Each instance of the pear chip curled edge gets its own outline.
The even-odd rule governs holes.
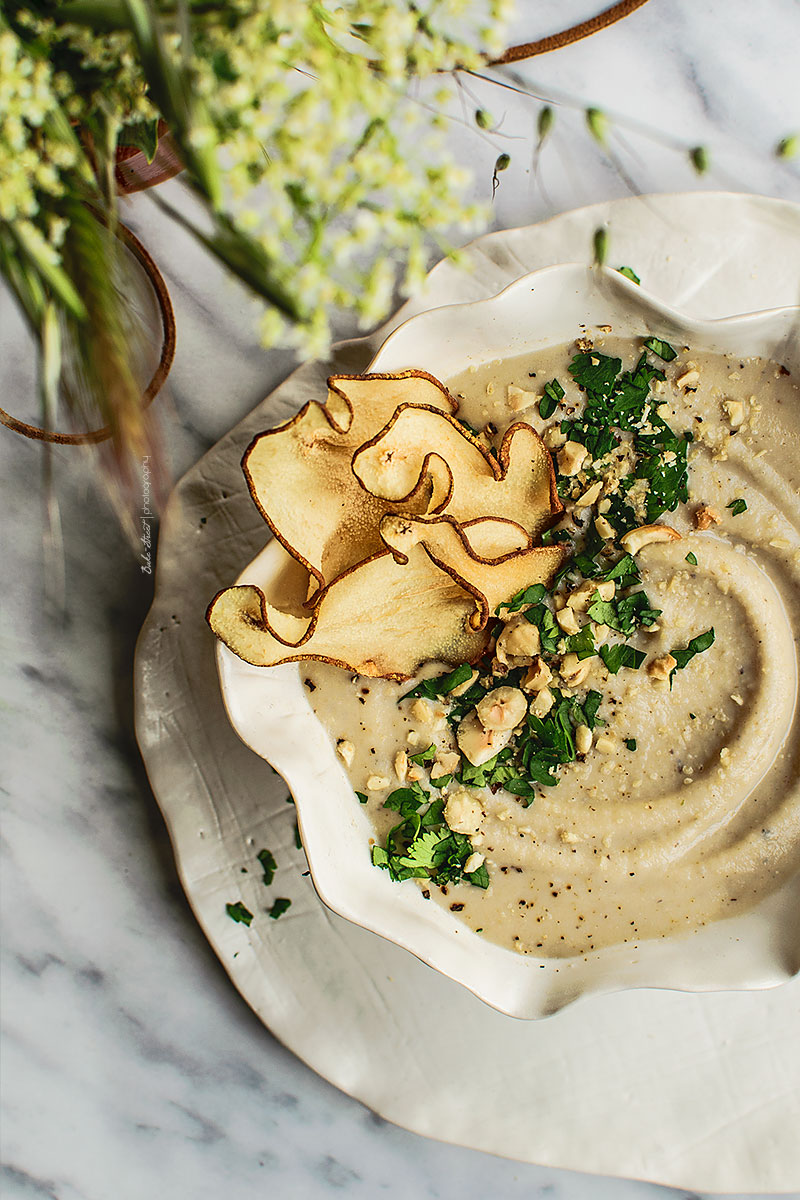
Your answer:
[[[532,583],[548,581],[561,564],[565,552],[561,546],[534,547],[506,552],[493,559],[476,554],[459,524],[447,516],[432,518],[390,515],[380,525],[386,549],[345,572],[324,589],[301,642],[294,647],[277,639],[270,625],[268,604],[261,589],[250,585],[225,589],[213,600],[206,616],[213,631],[234,653],[253,665],[268,666],[311,658],[341,666],[367,676],[410,679],[425,661],[471,662],[479,658],[489,640],[489,616],[504,599]],[[500,544],[508,544],[508,533],[501,534]]]
[[[497,460],[451,417],[458,405],[441,383],[423,371],[408,371],[395,375],[331,376],[327,404],[310,401],[291,422],[254,438],[241,463],[253,498],[288,557],[309,578],[305,602],[289,601],[275,585],[277,605],[258,587],[247,585],[223,589],[205,614],[213,631],[239,658],[264,667],[311,658],[371,676],[407,680],[427,661],[475,662],[487,647],[490,614],[513,593],[536,582],[548,584],[566,556],[563,547],[533,545],[561,512],[550,456],[535,431],[523,422],[512,425],[504,436]]]
[[[329,377],[327,403],[310,400],[290,422],[256,436],[246,450],[241,464],[254,502],[273,533],[291,555],[306,566],[317,591],[352,566],[381,549],[377,531],[381,516],[393,505],[365,492],[351,473],[352,456],[363,443],[377,434],[403,404],[413,403],[454,414],[458,403],[441,383],[426,372],[410,370],[396,374]],[[442,498],[442,470],[425,464],[406,495],[400,498],[404,510],[417,513],[429,512]]]

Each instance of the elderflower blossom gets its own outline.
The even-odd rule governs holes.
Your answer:
[[[424,278],[432,236],[442,247],[455,230],[473,232],[487,216],[485,210],[462,199],[470,175],[445,152],[440,126],[454,97],[447,72],[480,66],[501,49],[512,0],[441,0],[425,14],[413,3],[394,0],[341,0],[335,5],[275,0],[264,6],[232,0],[194,19],[188,59],[198,116],[188,134],[193,149],[213,152],[223,171],[225,209],[269,257],[279,285],[299,304],[304,320],[295,326],[273,309],[265,312],[260,331],[265,344],[287,343],[306,355],[323,353],[330,341],[332,320],[340,313],[353,314],[362,328],[385,316],[397,288],[407,292]],[[17,5],[16,18],[61,64],[66,46],[83,80],[29,56],[17,35],[0,23],[0,221],[26,219],[56,258],[66,230],[56,202],[67,174],[77,169],[75,148],[68,139],[47,136],[47,118],[57,112],[90,129],[98,115],[123,127],[157,119],[131,34],[58,23],[58,4],[45,2],[32,13]],[[176,31],[170,30],[164,42],[177,63],[187,60]]]

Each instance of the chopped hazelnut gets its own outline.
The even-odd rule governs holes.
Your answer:
[[[655,681],[668,681],[672,670],[678,665],[676,660],[670,653],[666,653],[654,659],[646,667],[647,674]]]
[[[573,476],[577,475],[588,455],[586,447],[576,441],[567,441],[557,455],[559,473],[565,476]]]
[[[565,634],[570,635],[578,633],[580,628],[573,609],[568,607],[565,607],[555,613],[556,622]]]
[[[579,659],[576,653],[570,652],[563,656],[559,670],[561,677],[567,686],[576,687],[583,683],[588,675],[590,668],[590,659]]]
[[[575,508],[591,507],[599,498],[603,487],[603,480],[596,480],[575,500]]]
[[[553,677],[549,666],[541,657],[536,656],[522,679],[520,686],[525,692],[536,693],[540,691],[550,683]]]
[[[721,518],[718,512],[709,506],[702,505],[696,509],[694,516],[694,524],[696,529],[701,530],[708,530],[712,525],[721,523]]]

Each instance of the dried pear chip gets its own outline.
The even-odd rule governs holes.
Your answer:
[[[249,585],[224,589],[211,603],[206,617],[214,633],[237,655],[253,665],[268,666],[305,659],[325,661],[365,675],[409,679],[426,660],[457,663],[477,660],[488,642],[488,618],[497,605],[525,585],[549,581],[563,559],[564,550],[558,546],[508,550],[521,536],[503,521],[492,539],[472,528],[472,537],[484,549],[501,549],[495,560],[473,554],[465,532],[450,518],[413,518],[391,514],[382,521],[382,534],[390,548],[345,571],[323,590],[300,643],[289,647],[275,635],[275,615],[259,588]]]
[[[246,450],[241,464],[253,499],[273,533],[292,555],[306,566],[315,583],[314,592],[343,571],[381,549],[378,528],[381,517],[401,499],[403,508],[416,513],[435,511],[445,503],[449,488],[449,473],[442,461],[423,463],[406,497],[398,497],[391,503],[365,493],[351,472],[352,454],[386,424],[402,403],[423,403],[433,411],[455,412],[457,403],[442,384],[424,372],[409,370],[395,375],[330,376],[327,404],[311,401],[287,424],[258,435]]]
[[[551,458],[536,430],[521,421],[510,426],[503,437],[497,459],[447,414],[428,407],[413,405],[400,408],[384,428],[353,455],[353,472],[369,493],[387,500],[399,499],[418,487],[425,473],[431,447],[448,466],[452,490],[444,510],[460,523],[474,516],[511,518],[524,526],[535,538],[541,535],[564,509],[557,494]]]
[[[461,526],[447,514],[436,518],[410,516],[406,514],[386,514],[381,523],[381,537],[401,565],[421,544],[435,564],[472,593],[476,601],[476,610],[470,618],[472,629],[483,629],[498,606],[521,589],[535,583],[548,584],[566,556],[566,552],[561,545],[531,547],[523,550],[509,550],[509,534],[500,531],[504,523],[495,519],[475,522],[472,528]],[[489,527],[480,538],[482,554],[478,554],[468,540],[471,534],[473,544],[479,542],[476,533],[480,524]]]

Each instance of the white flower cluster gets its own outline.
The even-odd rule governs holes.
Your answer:
[[[396,285],[410,290],[425,273],[431,239],[457,228],[474,229],[485,214],[462,201],[466,173],[444,153],[439,123],[447,95],[447,71],[481,65],[483,53],[498,53],[512,0],[441,0],[426,6],[406,0],[269,1],[230,0],[195,17],[190,62],[194,91],[210,123],[195,132],[194,144],[214,144],[224,171],[227,204],[236,222],[261,244],[285,289],[296,299],[306,319],[294,327],[270,309],[263,320],[264,341],[291,343],[308,355],[324,351],[330,339],[330,322],[336,312],[355,311],[364,326],[386,314]],[[46,138],[46,115],[60,104],[71,119],[92,129],[99,111],[127,125],[154,115],[130,36],[103,33],[28,18],[40,41],[63,50],[65,38],[93,85],[76,90],[72,77],[26,55],[14,33],[0,33],[0,219],[36,221],[42,190],[56,197],[62,171],[75,166]],[[40,222],[37,228],[57,253],[56,231]],[[167,42],[175,54],[187,59],[176,35]]]

